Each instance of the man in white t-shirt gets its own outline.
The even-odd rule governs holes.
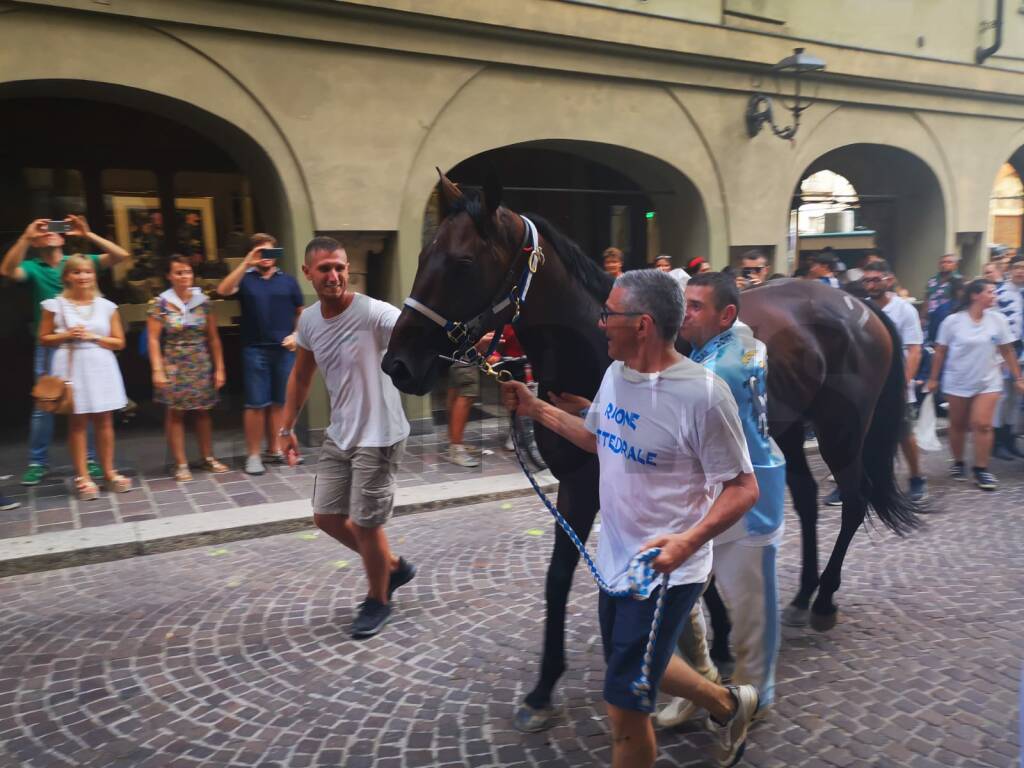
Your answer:
[[[371,637],[381,630],[391,616],[390,598],[396,589],[414,578],[415,566],[392,554],[384,529],[392,511],[395,489],[395,476],[409,430],[397,389],[379,367],[400,311],[389,304],[348,290],[348,259],[340,243],[329,237],[316,237],[307,245],[303,270],[320,300],[302,312],[296,333],[297,356],[288,384],[281,435],[292,457],[298,450],[293,428],[298,415],[308,397],[313,375],[319,366],[330,398],[331,415],[318,464],[313,499],[315,525],[361,556],[368,583],[368,597],[361,603],[352,627],[353,638]]]
[[[596,564],[612,590],[626,587],[629,560],[652,546],[662,548],[652,567],[670,575],[661,624],[650,662],[651,696],[637,697],[630,685],[640,674],[657,596],[644,600],[600,594],[599,619],[607,668],[604,689],[612,729],[612,765],[641,767],[653,765],[657,748],[649,715],[660,682],[666,692],[699,701],[711,712],[718,764],[732,765],[743,748],[749,723],[757,708],[757,690],[752,686],[719,686],[706,680],[677,658],[669,662],[683,623],[711,570],[711,539],[738,521],[757,500],[758,492],[735,401],[728,388],[708,370],[676,353],[674,342],[683,317],[683,299],[676,281],[666,273],[652,269],[631,271],[619,276],[601,314],[601,325],[608,339],[609,367],[585,419],[538,399],[518,381],[503,384],[503,401],[509,409],[530,417],[584,449],[599,455],[602,527]]]
[[[905,376],[908,388],[907,403],[916,403],[915,379],[920,365],[924,336],[919,314],[913,305],[890,290],[894,277],[891,268],[884,260],[879,259],[870,262],[865,266],[862,284],[869,297],[886,314],[899,332],[903,347]],[[926,481],[921,472],[919,452],[913,430],[908,428],[901,441],[902,450],[910,471],[909,496],[912,501],[919,502],[927,497]],[[906,422],[911,423],[910,412]]]

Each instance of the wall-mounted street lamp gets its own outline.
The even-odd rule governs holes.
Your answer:
[[[795,48],[793,54],[780,61],[772,67],[779,99],[793,117],[792,125],[780,128],[775,122],[773,115],[773,103],[771,97],[759,92],[753,94],[748,101],[745,116],[748,135],[752,137],[757,135],[764,124],[768,123],[776,136],[786,140],[792,140],[798,131],[801,113],[811,106],[812,99],[801,94],[801,80],[806,73],[825,70],[825,62],[806,53],[803,48]],[[794,84],[794,94],[792,102],[788,104],[781,87],[782,77],[792,77]]]

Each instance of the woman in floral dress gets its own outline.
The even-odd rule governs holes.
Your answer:
[[[151,304],[147,323],[149,352],[156,401],[167,406],[165,425],[169,445],[176,465],[173,477],[181,483],[192,479],[185,450],[185,413],[194,413],[194,426],[205,470],[216,473],[228,472],[228,468],[214,457],[212,447],[212,428],[210,410],[217,402],[217,391],[226,383],[221,342],[215,320],[208,311],[207,298],[198,288],[193,287],[193,270],[188,257],[177,255],[170,258],[168,276],[171,287],[165,291]]]

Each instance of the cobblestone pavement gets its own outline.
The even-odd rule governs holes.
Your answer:
[[[267,464],[267,474],[256,478],[242,472],[243,458],[231,461],[232,471],[217,476],[195,469],[193,482],[176,482],[160,462],[134,460],[129,454],[123,457],[120,465],[124,474],[133,477],[137,487],[127,494],[102,493],[98,500],[79,502],[69,491],[70,467],[58,467],[38,486],[29,488],[19,485],[17,475],[0,484],[0,492],[21,502],[22,508],[0,513],[0,539],[124,522],[132,522],[198,512],[209,512],[264,503],[307,499],[311,497],[318,449],[310,448],[305,450],[306,464],[295,468]],[[398,480],[400,486],[422,485],[445,481],[518,472],[519,468],[512,455],[501,448],[505,427],[496,419],[491,418],[466,427],[466,443],[475,449],[489,451],[479,468],[462,468],[444,460],[440,454],[448,447],[443,425],[433,433],[410,437]],[[162,447],[162,436],[150,437]]]
[[[338,545],[308,532],[0,580],[0,766],[291,766],[607,766],[610,751],[600,698],[602,670],[594,584],[580,571],[571,599],[568,640],[570,670],[557,691],[566,708],[563,722],[548,733],[522,736],[509,727],[513,708],[536,675],[542,612],[542,585],[553,526],[533,498],[400,517],[390,528],[396,549],[421,565],[419,578],[398,593],[395,619],[380,637],[357,643],[346,634],[353,608],[364,589],[357,562]],[[830,633],[785,629],[776,708],[752,733],[745,764],[757,766],[907,766],[1013,766],[1020,746],[1015,732],[1022,626],[1024,463],[1000,473],[1005,487],[995,495],[941,479],[931,483],[935,510],[926,529],[903,541],[877,531],[860,531],[854,542],[839,596],[841,623]],[[704,765],[707,736],[691,726],[659,733],[659,767]],[[780,566],[784,596],[794,590],[798,552],[797,531],[791,513]],[[838,510],[824,509],[825,534],[834,535]],[[946,468],[941,456],[927,461],[933,476]]]

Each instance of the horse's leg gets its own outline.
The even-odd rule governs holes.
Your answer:
[[[818,585],[817,524],[818,509],[817,504],[817,486],[807,461],[803,447],[805,432],[803,423],[798,421],[776,436],[776,441],[785,456],[786,464],[786,479],[801,526],[802,556],[800,587],[790,604],[783,610],[782,621],[789,626],[806,626],[810,601]]]
[[[810,623],[813,628],[820,631],[826,631],[834,627],[837,622],[838,611],[833,601],[833,596],[840,586],[843,563],[852,539],[864,520],[866,512],[866,506],[863,502],[848,504],[844,499],[841,527],[831,555],[825,569],[821,575],[819,591],[811,608]]]
[[[838,612],[832,598],[840,585],[843,562],[854,535],[864,520],[867,502],[864,496],[865,475],[862,455],[865,427],[849,417],[838,422],[833,418],[818,430],[819,447],[822,457],[831,470],[839,488],[842,501],[841,527],[828,562],[820,578],[818,593],[811,608],[810,623],[815,630],[824,631],[836,626]],[[834,403],[827,409],[833,413],[846,413],[851,416],[859,410],[847,404]]]
[[[543,650],[540,677],[535,687],[527,696],[515,719],[516,728],[530,732],[544,730],[552,725],[556,714],[551,705],[551,696],[554,687],[566,668],[565,655],[565,625],[567,602],[576,566],[580,558],[579,552],[566,534],[556,525],[554,549],[547,573],[545,588],[546,611]],[[570,475],[561,476],[557,502],[559,510],[583,542],[587,540],[598,510],[598,468],[596,458]]]

